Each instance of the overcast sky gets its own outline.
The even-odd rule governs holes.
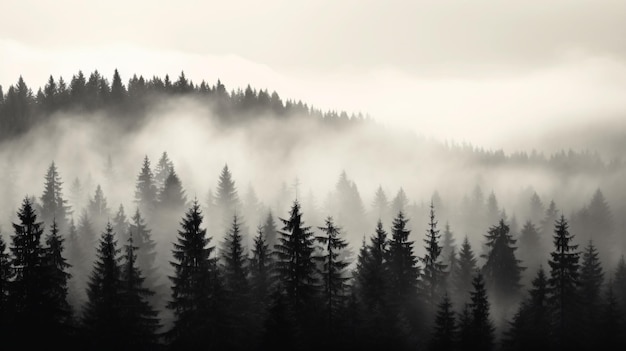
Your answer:
[[[384,123],[409,126],[421,134],[476,143],[490,147],[500,147],[513,138],[537,137],[566,121],[597,124],[609,118],[624,118],[626,110],[626,1],[588,1],[566,0],[536,1],[407,1],[327,0],[301,1],[272,0],[256,1],[69,1],[2,0],[0,7],[0,83],[5,89],[22,74],[32,88],[43,85],[48,75],[63,75],[67,80],[80,69],[87,73],[95,69],[109,77],[117,67],[126,81],[133,74],[178,76],[182,69],[194,82],[223,80],[229,88],[251,85],[278,91],[281,96],[304,100],[322,108],[368,113]]]

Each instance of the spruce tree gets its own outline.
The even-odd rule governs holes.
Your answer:
[[[374,200],[372,206],[373,211],[373,215],[381,221],[385,221],[389,220],[389,202],[387,197],[384,191],[380,185],[375,194]]]
[[[173,211],[176,213],[183,211],[186,206],[187,199],[180,180],[173,167],[172,167],[167,178],[166,179],[163,188],[159,194],[159,209],[166,212]]]
[[[290,211],[290,217],[287,219],[279,218],[283,225],[282,230],[278,232],[278,238],[277,243],[274,247],[274,251],[276,256],[276,272],[280,283],[286,294],[288,302],[298,311],[303,310],[310,306],[316,292],[317,279],[315,275],[315,263],[313,259],[314,247],[314,237],[310,227],[304,225],[299,202],[295,200]]]
[[[97,185],[94,195],[93,199],[89,199],[88,209],[88,213],[90,218],[93,223],[95,229],[100,230],[104,227],[109,220],[110,215],[110,211],[107,204],[107,200],[104,194],[100,185]]]
[[[156,166],[154,174],[154,179],[156,187],[160,191],[163,187],[170,173],[174,167],[173,162],[169,158],[167,152],[163,152]]]
[[[626,337],[623,332],[626,325],[626,315],[620,308],[619,302],[614,294],[613,283],[609,282],[606,292],[606,296],[600,309],[599,314],[599,324],[598,333],[595,337],[596,343],[592,346],[602,350],[619,349],[624,349],[626,346]]]
[[[434,324],[434,330],[429,345],[429,349],[435,351],[450,351],[455,350],[455,342],[457,330],[457,327],[451,301],[446,292],[438,306]]]
[[[49,335],[55,337],[53,343],[57,345],[62,345],[71,334],[70,326],[72,322],[72,311],[67,301],[68,289],[68,281],[71,275],[67,272],[70,267],[64,256],[64,240],[59,234],[59,230],[54,219],[49,233],[45,239],[46,246],[43,259],[45,278],[44,284],[45,298],[43,311]]]
[[[555,323],[554,329],[557,346],[562,349],[566,349],[571,347],[575,347],[578,333],[576,324],[579,313],[579,300],[578,295],[579,279],[579,254],[577,250],[578,245],[572,244],[573,236],[569,233],[568,224],[563,215],[559,219],[556,221],[554,233],[554,250],[551,254],[551,258],[549,262],[550,267],[549,290],[550,293],[548,301],[554,314],[553,319]]]
[[[545,350],[549,349],[551,345],[550,341],[551,319],[548,302],[548,280],[544,270],[540,267],[535,278],[532,282],[532,287],[527,298],[523,301],[513,319],[510,329],[506,332],[503,348],[506,350],[527,350],[531,348],[535,348]]]
[[[62,188],[63,183],[57,169],[55,162],[52,162],[47,171],[45,177],[44,191],[40,199],[41,201],[41,206],[40,210],[41,218],[45,225],[51,225],[53,220],[56,220],[60,230],[63,231],[67,229],[67,217],[70,213],[70,206],[67,205],[67,200],[63,199]]]
[[[273,216],[271,210],[269,211],[262,229],[267,243],[270,248],[273,248],[277,243],[277,229],[275,221]]]
[[[426,231],[426,238],[424,239],[426,252],[424,256],[421,260],[424,266],[422,272],[422,278],[420,282],[420,291],[427,304],[434,310],[439,301],[441,296],[444,282],[446,265],[442,263],[441,256],[442,248],[439,243],[440,235],[437,226],[438,223],[435,219],[435,214],[433,202],[431,200],[430,209],[430,216],[429,227]]]
[[[121,203],[113,220],[113,228],[119,237],[121,241],[128,241],[128,234],[129,224],[127,216],[126,216],[124,207]]]
[[[96,253],[97,257],[88,283],[87,292],[88,300],[84,309],[83,318],[83,324],[90,349],[99,350],[110,350],[123,347],[126,341],[116,338],[112,338],[111,335],[123,335],[124,330],[120,322],[123,321],[125,308],[122,293],[123,287],[121,277],[122,271],[120,250],[117,246],[117,241],[110,221],[101,235]]]
[[[216,195],[216,203],[220,216],[220,220],[222,221],[222,225],[226,226],[230,221],[236,210],[239,205],[239,200],[236,187],[235,186],[235,182],[232,178],[232,175],[227,165],[225,165],[219,177]]]
[[[443,263],[449,265],[450,263],[450,258],[452,257],[452,253],[456,251],[456,247],[454,235],[452,231],[448,222],[447,221],[444,228],[443,237],[443,241],[441,247],[442,247],[440,255],[443,261]]]
[[[359,257],[358,264],[358,273],[356,276],[356,284],[358,288],[358,295],[360,299],[368,309],[382,309],[384,305],[384,298],[387,293],[388,283],[388,269],[386,260],[388,253],[388,247],[387,234],[383,227],[382,223],[379,219],[374,235],[370,238],[370,244],[366,246],[364,244],[364,249]]]
[[[509,227],[502,218],[497,226],[492,226],[486,236],[487,240],[486,245],[490,250],[486,258],[486,262],[482,270],[491,292],[493,293],[493,297],[499,301],[505,300],[515,296],[518,293],[520,286],[521,273],[524,268],[520,266],[520,261],[516,258],[515,253],[516,247],[513,246],[516,242],[509,233]]]
[[[407,299],[413,299],[417,291],[417,285],[420,272],[417,266],[417,259],[413,253],[413,242],[408,240],[410,232],[407,227],[408,219],[405,218],[403,212],[399,212],[393,222],[392,231],[392,237],[389,242],[388,251],[389,282],[390,286],[391,300],[398,302]]]
[[[327,319],[327,324],[330,340],[334,339],[336,331],[334,325],[339,314],[346,301],[347,282],[349,278],[345,274],[345,270],[349,263],[340,258],[343,250],[348,246],[344,239],[340,237],[341,233],[341,229],[334,224],[332,217],[328,217],[325,222],[325,226],[317,228],[325,235],[315,237],[317,242],[321,244],[323,249],[323,255],[317,257],[321,264],[320,274],[322,278],[323,290],[323,297],[326,310]]]
[[[477,262],[467,236],[466,235],[460,249],[458,263],[458,268],[452,277],[452,290],[457,298],[456,300],[460,302],[464,300],[465,297],[472,287],[472,280],[477,268]]]
[[[141,212],[149,218],[153,216],[156,208],[157,200],[157,188],[155,184],[154,177],[150,167],[150,162],[147,156],[144,156],[143,165],[137,178],[135,196],[135,200]]]
[[[257,231],[257,235],[254,239],[254,244],[252,250],[252,255],[249,266],[250,268],[250,281],[252,296],[253,300],[260,310],[259,312],[264,312],[268,305],[269,294],[272,287],[272,282],[271,275],[273,267],[273,262],[272,253],[264,235],[263,229],[260,226]]]
[[[157,331],[160,327],[156,312],[149,302],[150,297],[154,295],[154,292],[145,286],[143,274],[137,264],[137,251],[138,247],[134,246],[133,237],[133,232],[131,231],[128,236],[128,240],[125,246],[125,252],[123,256],[123,263],[121,269],[121,285],[122,319],[119,321],[122,325],[123,334],[121,336],[127,349],[140,350],[154,350],[158,345],[158,338]]]
[[[190,347],[194,345],[203,345],[215,336],[215,320],[212,314],[211,301],[213,294],[214,263],[210,256],[214,250],[214,246],[209,246],[211,238],[207,236],[206,229],[201,228],[203,219],[198,202],[194,201],[192,205],[188,210],[182,220],[177,239],[174,244],[173,255],[174,259],[171,263],[175,270],[174,275],[170,277],[172,284],[172,298],[168,304],[169,308],[174,311],[175,319],[173,327],[168,333],[168,337],[179,347]]]
[[[579,275],[579,280],[580,284],[579,291],[581,302],[580,311],[585,325],[583,329],[582,341],[586,343],[586,347],[593,347],[599,332],[599,316],[601,308],[602,299],[601,292],[604,275],[600,262],[598,252],[592,241],[589,242],[583,252]]]
[[[137,267],[142,273],[145,280],[144,282],[146,287],[155,290],[155,297],[162,297],[160,294],[164,287],[158,284],[159,278],[156,265],[156,243],[152,238],[151,231],[147,226],[138,207],[130,222],[128,231],[133,234],[133,242],[136,246],[136,252],[137,256],[136,263]],[[153,304],[155,303],[154,297],[150,299]]]
[[[490,318],[490,305],[488,301],[487,292],[485,288],[485,284],[482,273],[478,272],[472,282],[473,290],[470,294],[471,298],[470,308],[471,314],[471,335],[467,345],[462,346],[469,350],[489,350],[493,349],[495,336],[494,334],[495,328]]]
[[[527,220],[522,229],[519,238],[519,255],[520,259],[526,266],[529,270],[533,271],[537,269],[545,258],[544,255],[545,250],[539,234],[539,231],[533,223],[529,220]]]

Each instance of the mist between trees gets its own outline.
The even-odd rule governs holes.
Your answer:
[[[116,73],[111,86],[95,72],[88,80],[98,83],[95,91],[77,74],[66,91],[51,82],[35,97],[22,80],[1,97],[0,114],[4,127],[0,155],[2,163],[2,233],[0,283],[3,339],[10,347],[30,342],[9,337],[32,328],[55,344],[83,349],[153,349],[157,348],[270,349],[358,348],[367,349],[510,349],[546,346],[597,348],[600,343],[623,342],[626,275],[623,213],[626,207],[620,192],[624,185],[624,164],[590,152],[563,152],[548,156],[536,151],[507,154],[462,144],[444,143],[382,127],[374,121],[341,113],[322,113],[302,103],[283,103],[277,95],[253,89],[227,93],[223,84],[195,86],[182,75],[174,82],[133,77],[126,88]]]

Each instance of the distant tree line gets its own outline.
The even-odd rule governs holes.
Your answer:
[[[112,214],[101,186],[84,205],[73,208],[63,194],[63,183],[54,162],[45,174],[44,191],[40,198],[24,197],[7,243],[0,237],[0,345],[7,349],[33,348],[44,340],[47,346],[95,350],[214,349],[218,350],[409,349],[455,350],[597,349],[625,347],[626,265],[623,254],[616,265],[610,259],[611,241],[610,210],[601,192],[597,191],[590,204],[567,220],[552,201],[546,209],[536,194],[531,197],[527,220],[521,229],[500,209],[493,192],[485,202],[478,187],[469,202],[481,203],[464,216],[484,216],[479,223],[490,223],[487,229],[467,228],[484,236],[479,254],[465,235],[459,246],[449,224],[441,226],[438,219],[445,210],[436,193],[426,207],[426,222],[409,226],[409,207],[403,190],[389,203],[380,188],[372,209],[378,219],[368,230],[356,255],[352,255],[346,238],[360,224],[349,219],[363,211],[356,187],[343,172],[339,179],[337,201],[342,206],[337,219],[327,216],[317,228],[307,224],[301,200],[294,200],[283,215],[266,212],[252,221],[239,196],[229,167],[223,167],[215,194],[211,193],[204,207],[198,199],[189,200],[172,163],[165,152],[154,169],[146,156],[136,179],[134,213],[129,219],[122,205]],[[583,240],[572,235],[570,223],[578,227]],[[245,223],[259,224],[253,231]],[[413,233],[421,226],[424,235]],[[524,281],[525,270],[532,279]],[[416,254],[418,244],[424,254]]]
[[[93,112],[104,112],[115,125],[121,126],[123,130],[131,131],[141,126],[143,122],[150,118],[150,111],[167,97],[180,97],[191,98],[205,106],[216,122],[223,126],[237,126],[260,117],[270,117],[279,119],[298,118],[307,118],[319,121],[332,128],[345,128],[373,120],[368,116],[340,111],[323,111],[302,101],[284,100],[275,92],[270,92],[266,89],[255,89],[249,85],[244,89],[239,88],[229,91],[219,79],[213,84],[202,81],[197,85],[182,72],[174,81],[167,75],[163,78],[155,76],[150,78],[134,75],[125,84],[116,69],[110,81],[97,70],[87,75],[80,71],[68,81],[50,76],[45,86],[35,89],[29,87],[21,76],[16,83],[5,89],[0,85],[0,142],[18,137],[35,127],[66,113],[77,115]],[[430,147],[445,151],[452,158],[473,164],[496,166],[508,163],[525,166],[548,167],[567,173],[571,171],[597,173],[624,169],[622,159],[603,160],[598,153],[583,150],[579,152],[571,150],[558,152],[552,155],[545,155],[536,151],[528,153],[521,151],[507,155],[501,150],[487,150],[469,144],[439,143],[426,144]]]

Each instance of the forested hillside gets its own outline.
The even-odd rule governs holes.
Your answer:
[[[361,115],[320,111],[301,102],[282,101],[276,93],[250,88],[228,92],[222,82],[194,84],[181,73],[177,80],[133,76],[125,85],[116,70],[110,82],[96,71],[87,77],[79,72],[67,83],[53,77],[35,94],[21,78],[0,95],[0,345],[7,349],[30,348],[45,340],[52,347],[101,350],[208,349],[222,350],[407,349],[459,350],[594,349],[625,346],[626,312],[625,168],[621,160],[588,150],[544,154],[536,145],[512,154],[453,142],[444,143],[384,126]],[[36,330],[37,338],[16,338],[27,330]]]

